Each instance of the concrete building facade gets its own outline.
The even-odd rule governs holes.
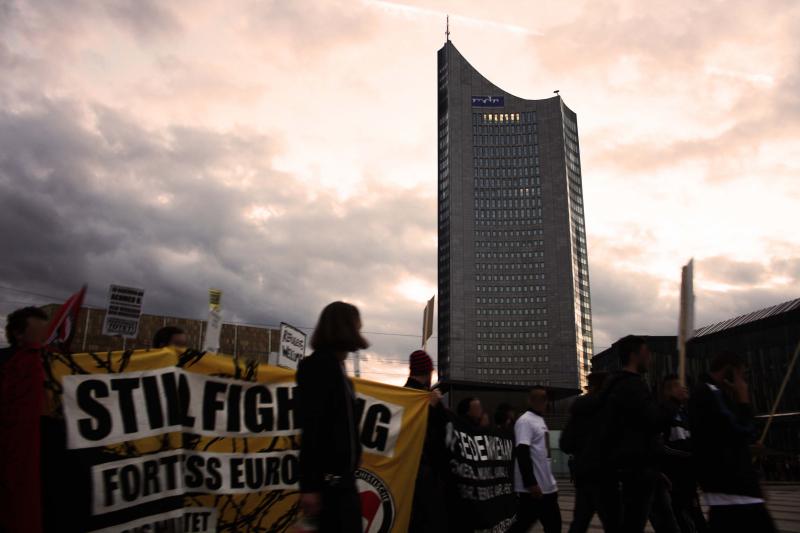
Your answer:
[[[440,376],[444,379],[527,386],[537,384],[574,388],[584,386],[592,353],[591,309],[577,118],[558,95],[541,101],[518,98],[494,85],[472,67],[449,40],[438,52],[438,292],[439,296],[438,347]]]
[[[280,328],[238,324],[223,324],[220,336],[220,353],[228,355],[236,355],[247,358],[257,358],[266,362],[268,354],[277,353],[279,346]],[[102,334],[106,309],[83,307],[80,311],[71,348],[73,352],[99,352],[123,349],[123,340],[119,337],[110,337]],[[186,332],[190,348],[201,349],[207,324],[202,320],[161,315],[141,314],[137,339],[125,341],[125,349],[142,349],[151,347],[154,334],[163,326],[177,326]],[[59,304],[50,304],[41,307],[51,318],[59,308]]]

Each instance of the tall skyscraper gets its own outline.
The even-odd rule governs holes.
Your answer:
[[[585,384],[593,349],[589,281],[578,135],[576,117],[559,96],[540,100],[526,100],[509,94],[480,75],[448,40],[438,52],[438,214],[439,374],[444,379],[526,385],[541,384],[576,388]]]

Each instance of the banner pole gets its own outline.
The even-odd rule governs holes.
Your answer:
[[[90,315],[91,309],[86,306],[86,315],[85,319],[81,351],[84,352],[86,351],[86,347],[88,332]]]
[[[778,407],[788,383],[800,353],[800,344],[799,342],[789,363],[784,379],[773,404],[772,409],[760,438],[759,438],[758,443],[762,445],[764,444],[767,434],[770,428]]]

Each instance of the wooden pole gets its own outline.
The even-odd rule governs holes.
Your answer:
[[[87,307],[86,310],[86,315],[85,319],[81,351],[84,352],[86,351],[87,338],[90,318],[90,313],[91,309]]]
[[[760,445],[764,444],[768,432],[771,426],[779,404],[792,374],[800,352],[800,344],[799,342],[789,363],[786,374],[772,407],[771,412],[767,420],[766,424],[758,441]]]

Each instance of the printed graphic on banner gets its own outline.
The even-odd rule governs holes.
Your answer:
[[[455,530],[485,533],[504,533],[513,524],[516,511],[516,496],[513,490],[513,436],[492,428],[475,428],[449,412],[449,420],[447,425],[446,446],[449,452],[449,475],[446,489],[452,494],[457,494],[458,498],[451,503],[448,513]]]
[[[504,107],[504,96],[472,96],[472,107]]]
[[[387,533],[392,530],[395,514],[395,505],[390,491],[385,482],[372,472],[363,468],[356,471],[357,488],[361,503],[362,513],[365,524],[363,533]]]
[[[306,341],[307,337],[305,333],[290,325],[282,322],[280,332],[280,345],[278,357],[278,365],[289,368],[296,369],[299,362],[305,355]]]
[[[58,478],[62,490],[74,503],[69,520],[83,531],[155,531],[178,526],[177,531],[219,531],[286,532],[298,521],[299,438],[294,409],[294,371],[215,354],[167,348],[160,350],[71,355],[54,352],[49,358],[47,386],[55,410],[51,415],[63,417],[67,435],[67,449],[59,453],[73,473]],[[360,496],[365,505],[364,519],[371,532],[406,532],[417,468],[427,424],[428,403],[426,393],[354,379],[360,437],[363,448],[363,471],[358,474]],[[86,479],[92,488],[84,493],[75,492],[74,479]]]
[[[121,336],[125,338],[136,338],[138,334],[139,322],[142,309],[143,289],[114,285],[110,285],[108,304],[102,334],[110,336]]]

